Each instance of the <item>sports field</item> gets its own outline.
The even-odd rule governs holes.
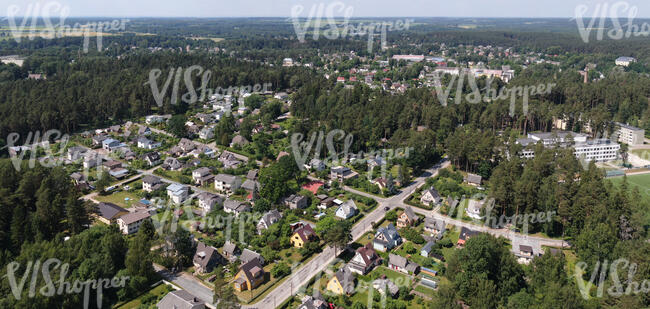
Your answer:
[[[650,172],[649,174],[633,175],[627,177],[628,184],[630,185],[630,188],[637,187],[643,198],[650,200]],[[623,181],[623,177],[614,177],[609,179],[616,185],[618,185]]]

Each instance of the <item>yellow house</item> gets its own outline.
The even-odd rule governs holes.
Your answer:
[[[305,244],[306,243],[314,239],[315,237],[315,233],[313,230],[310,225],[305,225],[295,231],[290,240],[291,244],[295,247],[298,248],[302,248]]]
[[[241,266],[239,272],[237,273],[233,282],[235,290],[239,292],[246,290],[251,290],[256,288],[260,286],[264,281],[265,277],[265,273],[263,268],[258,259],[253,259],[245,264]]]
[[[345,295],[350,295],[354,293],[354,277],[350,270],[346,266],[336,273],[330,280],[327,285],[327,290],[335,294],[340,295],[347,294]]]

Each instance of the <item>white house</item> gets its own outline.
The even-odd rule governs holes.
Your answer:
[[[116,220],[119,228],[122,233],[128,235],[134,234],[138,231],[140,226],[144,221],[149,219],[152,215],[147,211],[137,211],[127,214],[123,215]]]
[[[167,188],[167,192],[168,196],[174,203],[179,204],[186,200],[189,194],[189,188],[190,187],[175,183],[170,185]]]
[[[214,179],[215,185],[215,189],[221,192],[232,193],[238,189],[241,185],[241,179],[236,176],[225,174],[217,174]]]
[[[348,219],[354,216],[358,213],[358,209],[356,205],[353,200],[349,200],[342,204],[336,211],[336,216],[339,218],[344,219]]]

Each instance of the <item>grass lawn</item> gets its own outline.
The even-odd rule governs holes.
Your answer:
[[[103,202],[112,203],[125,208],[129,208],[133,204],[139,201],[141,198],[135,194],[131,192],[127,191],[122,191],[111,194],[103,196],[101,195],[97,195],[96,198],[99,201]],[[129,201],[126,201],[125,198],[129,198]]]
[[[167,294],[172,288],[164,284],[160,284],[146,293],[144,293],[137,298],[126,303],[116,308],[119,309],[126,309],[137,308],[141,303],[141,299],[147,295],[149,294],[153,295],[157,297],[162,296]]]
[[[637,187],[642,197],[647,200],[650,200],[650,174],[642,174],[640,175],[633,175],[627,176],[627,181],[630,188]],[[608,178],[614,185],[619,186],[623,181],[623,176],[619,177]]]

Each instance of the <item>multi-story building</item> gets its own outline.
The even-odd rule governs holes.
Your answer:
[[[618,136],[618,141],[632,146],[635,145],[641,145],[644,143],[645,135],[645,130],[625,124],[620,123],[616,123]]]
[[[545,147],[550,147],[557,146],[565,148],[570,147],[574,148],[574,153],[577,158],[589,161],[607,161],[616,160],[620,149],[620,145],[608,139],[600,139],[588,140],[585,134],[562,131],[561,132],[543,133],[529,133],[527,138],[517,140],[517,143],[525,147],[520,153],[521,157],[529,159],[535,157],[534,145],[541,141]]]

